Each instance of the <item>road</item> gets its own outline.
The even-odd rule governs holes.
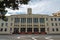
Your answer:
[[[40,35],[34,34],[36,35],[32,34],[34,35],[23,35],[19,34],[21,35],[16,34],[14,35],[0,35],[0,40],[60,40],[60,35]]]

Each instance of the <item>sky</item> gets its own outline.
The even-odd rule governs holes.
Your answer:
[[[19,6],[19,10],[13,10],[6,8],[7,11],[8,9],[7,15],[6,13],[7,16],[11,15],[22,14],[27,14],[27,8],[32,8],[32,14],[43,14],[52,15],[52,13],[56,13],[54,12],[60,11],[60,0],[29,0],[31,1],[27,4],[29,5],[21,5]]]

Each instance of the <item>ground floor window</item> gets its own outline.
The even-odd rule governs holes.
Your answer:
[[[39,32],[39,29],[38,28],[34,28],[34,32]]]
[[[45,32],[45,28],[40,28],[40,32]]]
[[[19,33],[19,28],[14,28],[14,33]]]
[[[53,27],[52,30],[53,31],[55,31]]]
[[[7,29],[6,27],[4,31],[5,31],[6,33]]]
[[[22,29],[19,31],[24,32],[27,30],[25,28],[20,28]]]
[[[27,28],[27,32],[32,32],[32,28]]]
[[[0,28],[0,31],[3,31],[3,28]]]
[[[56,30],[57,31],[59,31],[57,27]]]

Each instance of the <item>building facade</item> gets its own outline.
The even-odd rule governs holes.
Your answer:
[[[38,14],[32,14],[32,10],[33,9],[29,8],[28,7],[27,14],[14,15],[8,16],[7,15],[7,20],[9,21],[6,22],[1,19],[0,20],[0,34],[11,34],[15,33],[24,34],[45,34],[43,33],[50,34],[60,34],[60,16],[57,15],[60,14],[60,13],[56,14],[57,13],[53,14],[53,16],[46,15]]]

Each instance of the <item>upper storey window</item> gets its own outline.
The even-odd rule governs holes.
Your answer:
[[[51,18],[51,21],[53,21],[53,18]]]
[[[21,23],[26,23],[26,18],[21,18]]]
[[[57,18],[54,18],[55,21],[57,21]]]
[[[15,21],[13,22],[18,23],[20,22],[20,18],[15,18]]]
[[[32,23],[32,18],[27,18],[27,23]]]
[[[38,18],[33,18],[33,22],[35,23],[38,23]]]
[[[60,21],[60,18],[58,18],[58,21]]]
[[[1,23],[2,28],[4,25],[4,23]]]
[[[44,18],[40,18],[40,23],[44,23],[45,21],[45,19]]]

